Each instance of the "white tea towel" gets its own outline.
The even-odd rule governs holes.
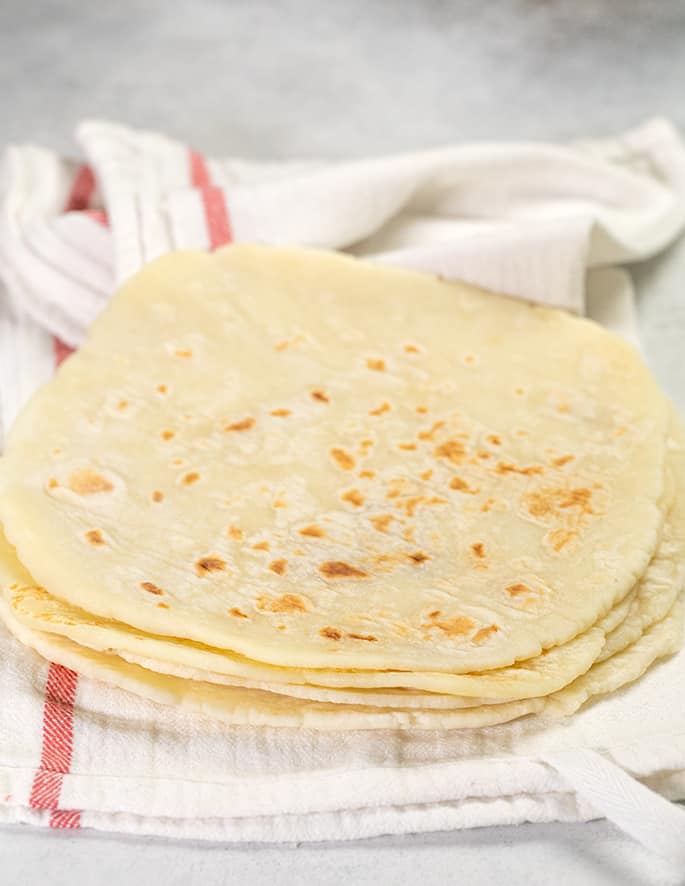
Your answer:
[[[558,276],[554,294],[548,290],[549,276],[537,268],[536,250],[526,254],[526,274],[494,278],[477,253],[496,255],[496,247],[513,239],[512,250],[518,255],[529,243],[554,249],[557,242],[587,240],[587,265],[593,267],[641,259],[662,249],[684,225],[685,168],[682,141],[666,121],[653,121],[617,140],[564,147],[541,144],[478,144],[336,164],[265,166],[234,160],[205,160],[182,145],[157,135],[97,121],[81,124],[77,134],[102,183],[113,224],[117,280],[126,279],[145,262],[172,249],[209,247],[213,242],[202,191],[210,186],[222,191],[232,239],[350,250],[357,254],[433,270],[516,295],[582,311],[582,281]],[[465,244],[463,266],[459,260],[461,242]]]
[[[51,183],[64,163],[33,147],[14,148],[8,157],[2,212],[7,233],[0,232],[5,281],[17,304],[70,345],[77,345],[117,281],[125,280],[146,262],[172,249],[213,248],[235,239],[342,249],[382,262],[422,269],[541,303],[584,313],[586,271],[598,268],[645,259],[673,241],[685,223],[685,151],[680,137],[667,121],[654,120],[618,138],[567,146],[528,144],[469,145],[339,164],[307,163],[270,164],[212,159],[161,135],[98,121],[83,123],[77,132],[102,188],[112,232],[88,214],[70,212],[61,217],[53,201],[50,212],[24,209],[27,180],[37,190],[55,191]],[[83,262],[65,248],[56,260],[45,246],[50,239],[82,246]],[[611,303],[602,313],[613,314]]]
[[[110,234],[103,225],[104,215],[96,209],[99,201],[95,179],[89,165],[69,162],[40,147],[25,145],[8,148],[3,161],[0,210],[0,271],[16,313],[29,317],[71,345],[76,345],[83,337],[73,333],[74,317],[79,316],[79,329],[85,329],[99,312],[114,288]]]
[[[24,399],[49,376],[64,350],[52,339],[55,332],[75,343],[108,295],[102,267],[121,279],[151,258],[173,248],[211,248],[239,236],[340,247],[381,260],[413,264],[507,291],[581,311],[585,302],[585,271],[589,266],[587,309],[623,333],[634,336],[630,277],[612,264],[642,258],[670,242],[683,226],[685,150],[670,125],[658,121],[614,141],[573,148],[504,145],[460,148],[355,164],[266,166],[235,161],[210,161],[168,139],[107,124],[86,123],[79,131],[101,183],[109,229],[89,214],[92,202],[59,192],[37,211],[25,209],[9,181],[13,222],[0,233],[3,277],[13,296],[0,302],[0,404],[5,428]],[[680,688],[685,677],[685,653],[659,664],[637,683],[557,724],[543,726],[533,717],[502,726],[452,732],[398,731],[334,733],[227,726],[150,703],[41,660],[0,630],[0,819],[66,828],[89,826],[107,830],[209,839],[278,841],[338,839],[531,821],[580,821],[604,815],[661,853],[681,862],[685,841],[685,811],[665,800],[685,797],[685,711]],[[51,293],[40,292],[44,279],[26,257],[55,271]],[[65,238],[64,252],[46,247],[45,228]],[[76,184],[88,174],[72,170],[61,180]]]

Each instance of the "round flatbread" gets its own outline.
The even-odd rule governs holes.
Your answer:
[[[120,291],[95,324],[86,344],[32,400],[12,430],[0,473],[0,515],[9,539],[36,581],[58,599],[157,636],[184,638],[284,668],[356,669],[458,675],[509,667],[576,639],[584,645],[597,622],[629,593],[650,562],[661,532],[668,405],[633,348],[588,321],[429,277],[317,252],[236,245],[215,254],[172,254],[150,265]]]
[[[104,620],[56,599],[35,584],[0,533],[0,587],[14,617],[31,630],[58,634],[95,651],[112,652],[129,662],[165,674],[197,680],[269,691],[313,700],[350,704],[431,708],[460,708],[542,695],[560,689],[589,668],[593,661],[602,661],[620,652],[670,612],[682,587],[685,564],[685,458],[682,428],[674,415],[666,466],[668,478],[665,499],[670,506],[655,556],[633,590],[587,633],[513,668],[509,668],[468,675],[394,674],[401,688],[368,688],[386,675],[376,672],[350,672],[286,669],[251,661],[232,653],[182,641],[145,634],[120,623]],[[423,688],[440,686],[445,694],[417,690],[413,682],[417,677],[425,682]]]
[[[359,729],[454,729],[475,728],[505,723],[529,714],[546,714],[555,717],[571,714],[592,696],[615,690],[637,678],[657,659],[678,650],[682,642],[683,610],[679,603],[666,618],[652,627],[637,641],[621,653],[597,666],[597,674],[592,670],[559,693],[559,698],[550,696],[456,710],[434,710],[377,708],[310,701],[258,690],[222,686],[164,675],[124,661],[118,657],[86,649],[61,636],[33,631],[15,620],[4,599],[0,599],[0,616],[19,640],[50,660],[76,670],[82,675],[103,681],[164,705],[170,705],[236,725],[256,725],[346,730]]]

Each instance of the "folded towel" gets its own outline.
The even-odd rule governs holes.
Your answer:
[[[685,225],[685,157],[679,136],[667,121],[656,120],[617,139],[565,147],[540,144],[471,145],[341,164],[265,164],[209,159],[169,138],[108,123],[86,122],[77,133],[92,166],[77,167],[33,145],[8,149],[0,231],[0,267],[13,302],[51,332],[75,347],[117,282],[122,282],[148,261],[170,250],[214,248],[235,239],[346,250],[373,260],[426,270],[523,298],[583,313],[595,309],[585,298],[586,277],[592,283],[595,269],[644,259],[668,245]],[[91,167],[102,187],[111,228],[104,227]],[[604,319],[624,324],[623,313],[600,300]],[[72,197],[64,194],[73,182]]]
[[[0,427],[7,427],[25,399],[49,377],[70,346],[76,346],[116,285],[153,258],[175,248],[213,248],[237,239],[344,249],[372,260],[420,268],[592,316],[636,341],[630,277],[617,266],[646,258],[672,242],[685,225],[685,148],[668,122],[654,121],[615,140],[573,145],[474,145],[343,164],[297,163],[271,165],[208,158],[162,136],[101,122],[84,123],[77,132],[89,164],[75,165],[33,146],[8,149],[0,221],[0,275],[6,288],[0,303]],[[543,728],[534,718],[483,729],[446,732],[397,731],[333,733],[227,726],[153,704],[43,660],[0,631],[0,820],[205,839],[278,841],[338,839],[531,821],[580,821],[604,815],[657,851],[685,864],[685,812],[666,800],[685,797],[685,712],[680,691],[685,675],[685,652],[657,666],[636,684],[586,708],[567,721]]]

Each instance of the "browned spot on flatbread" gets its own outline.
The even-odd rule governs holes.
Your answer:
[[[200,478],[199,472],[188,472],[182,479],[182,483],[187,486],[192,485],[197,482]]]
[[[382,515],[369,517],[369,520],[375,529],[379,532],[386,533],[389,525],[395,518],[393,515],[385,514],[387,515]]]
[[[256,600],[256,608],[262,612],[285,613],[306,612],[310,610],[311,606],[307,600],[300,596],[295,594],[287,594],[277,597],[271,597],[267,595],[260,595]]]
[[[52,489],[56,488],[60,485],[59,484],[56,478],[52,477],[50,477],[47,482],[47,487],[48,489]]]
[[[238,541],[242,540],[244,535],[243,530],[238,527],[234,525],[230,525],[227,530],[228,536],[234,540]]]
[[[168,388],[166,384],[159,384],[157,387],[157,391],[161,394],[165,394],[168,392]]]
[[[360,471],[358,475],[360,478],[367,479],[373,479],[375,476],[375,472],[371,470],[366,469]]]
[[[354,566],[343,561],[326,561],[320,565],[319,570],[326,578],[334,579],[353,578],[365,578],[369,575],[362,570]]]
[[[422,551],[416,551],[418,552],[411,553],[407,555],[410,560],[417,565],[419,565],[431,559],[429,555]]]
[[[330,403],[330,398],[324,391],[320,389],[316,389],[311,392],[311,396],[315,401],[325,403]]]
[[[381,359],[375,358],[368,358],[366,362],[367,368],[373,371],[385,371],[386,367],[385,361]]]
[[[164,495],[162,491],[158,490],[153,490],[152,495],[151,493],[151,498],[154,503],[160,503],[164,500]]]
[[[406,353],[419,353],[419,348],[414,345],[408,344],[404,346],[404,349]]]
[[[390,404],[386,401],[385,401],[377,407],[369,411],[369,416],[379,416],[391,410]]]
[[[208,556],[199,559],[195,564],[195,572],[201,577],[205,577],[211,573],[223,571],[226,569],[226,564],[221,558],[213,556]]]
[[[526,584],[519,582],[507,586],[505,590],[508,595],[514,598],[525,595],[529,595],[535,593]]]
[[[105,541],[101,531],[97,529],[86,531],[85,536],[89,543],[94,546],[101,546],[105,545]]]
[[[415,409],[416,412],[420,414],[426,414],[428,411],[427,407],[423,406],[417,406]]]
[[[287,569],[287,559],[278,559],[273,561],[268,565],[268,569],[278,575],[284,575]]]
[[[286,501],[280,498],[278,498],[273,501],[273,507],[277,509],[280,508],[287,508],[288,506]]]
[[[524,389],[520,387],[516,387],[518,388],[515,388],[515,394],[518,396],[522,396],[524,393]]]
[[[443,458],[447,460],[451,463],[459,465],[463,462],[466,456],[466,450],[462,441],[455,439],[450,439],[439,445],[435,448],[434,453],[435,457],[439,458]]]
[[[365,501],[364,497],[357,488],[346,491],[340,496],[342,500],[347,502],[356,507],[360,507]]]
[[[401,499],[394,505],[399,509],[404,510],[409,517],[413,517],[417,509],[422,506],[430,506],[447,504],[447,500],[437,496],[426,496],[418,495]]]
[[[278,351],[282,351],[287,349],[304,341],[304,335],[297,335],[289,339],[280,341],[274,345],[274,349]]]
[[[228,610],[228,611],[231,616],[236,618],[247,619],[250,617],[245,613],[238,607],[234,607]]]
[[[592,490],[588,488],[578,487],[571,489],[559,502],[559,508],[563,509],[572,507],[578,508],[585,514],[594,514],[595,512],[590,504],[590,500],[593,494]]]
[[[570,489],[549,487],[528,493],[524,498],[529,513],[535,517],[545,517],[558,515],[559,511],[571,508],[578,509],[581,515],[592,515],[596,513],[591,504],[591,500],[593,493],[591,489],[583,487],[578,487]]]
[[[269,541],[265,540],[252,545],[252,550],[265,551],[270,551],[270,546]]]
[[[292,414],[290,409],[284,408],[280,408],[271,410],[270,414],[275,417],[286,417]]]
[[[316,525],[312,524],[302,528],[303,529],[298,530],[299,534],[308,537],[317,538],[321,538],[325,537],[325,533],[323,529]]]
[[[472,637],[472,641],[477,644],[480,644],[484,642],[491,636],[500,630],[499,626],[495,624],[491,624],[478,630]]]
[[[565,455],[551,459],[551,464],[556,467],[560,468],[563,467],[576,457],[573,455]]]
[[[464,356],[464,362],[468,365],[472,365],[475,361],[475,357],[470,354],[468,354]]]
[[[447,636],[451,638],[467,636],[475,626],[474,622],[471,618],[464,616],[457,616],[449,618],[440,618],[441,612],[438,610],[429,613],[430,624],[422,626],[427,629],[436,628],[440,630]]]
[[[390,488],[385,497],[390,499],[398,497],[404,493],[409,493],[415,490],[415,486],[405,478],[399,477],[390,480],[389,483]]]
[[[515,474],[525,476],[541,475],[544,471],[544,467],[536,465],[521,467],[509,462],[498,462],[495,471],[498,475],[503,476],[511,474]]]
[[[155,584],[149,581],[145,581],[140,583],[140,587],[144,590],[154,595],[163,595],[164,591],[159,587]]]
[[[182,349],[177,349],[175,353],[178,357],[184,358],[188,358],[192,357],[192,350],[188,348]]]
[[[338,641],[342,638],[343,634],[339,629],[332,627],[325,627],[320,630],[320,635],[325,638],[333,640]]]
[[[351,633],[347,633],[347,637],[353,639],[363,641],[372,642],[376,642],[378,638],[376,636],[368,634],[364,635],[365,634]]]
[[[70,489],[77,494],[83,496],[111,492],[114,488],[113,484],[105,477],[89,468],[83,468],[72,473],[69,478],[67,484]]]
[[[493,498],[488,498],[481,506],[480,510],[485,513],[489,512],[497,501]]]
[[[427,469],[427,470],[422,473],[421,472],[420,478],[425,481],[429,481],[433,474],[433,470],[431,469]]]
[[[485,559],[486,555],[485,547],[482,542],[473,542],[470,547],[473,553],[477,558],[481,559]]]
[[[559,552],[577,536],[578,532],[575,530],[557,529],[546,534],[545,539],[557,553]]]
[[[167,609],[169,608],[169,604],[161,601],[157,603],[157,606],[158,608]]]
[[[355,466],[355,460],[352,455],[342,448],[335,447],[330,450],[331,458],[344,470],[352,470]]]
[[[487,450],[482,450],[477,453],[477,458],[482,460],[486,460],[492,457],[490,452],[486,451]]]
[[[124,399],[122,399],[117,403],[117,408],[120,410],[124,410],[128,408],[128,401]]]
[[[450,482],[449,485],[451,489],[468,494],[476,494],[481,490],[472,488],[467,481],[460,477],[453,477]]]
[[[486,436],[486,439],[491,445],[500,446],[502,445],[502,441],[500,436],[496,434],[490,434]]]
[[[245,418],[225,426],[223,431],[230,432],[240,432],[247,431],[253,428],[256,423],[254,417],[247,417]]]
[[[374,563],[377,569],[384,572],[392,572],[397,567],[398,563],[401,559],[401,556],[397,554],[378,554],[374,556]]]
[[[171,430],[163,430],[160,435],[163,440],[168,441],[174,438],[175,436],[175,432]]]
[[[557,411],[563,414],[568,413],[569,411],[569,405],[566,403],[562,403],[557,406]]]
[[[408,527],[403,530],[402,535],[405,540],[409,542],[414,542],[415,540],[414,534],[416,529],[413,527]]]
[[[367,450],[374,445],[374,441],[370,439],[364,439],[360,441],[360,449],[363,455]]]
[[[414,451],[417,449],[417,445],[414,443],[398,443],[398,449],[405,451]]]
[[[404,509],[409,517],[413,517],[416,510],[425,500],[425,496],[411,496],[411,497],[398,501],[395,506],[400,509]]]
[[[445,423],[444,421],[436,421],[430,428],[422,431],[418,432],[418,439],[426,441],[431,441],[434,439],[435,433],[443,427],[444,427]]]

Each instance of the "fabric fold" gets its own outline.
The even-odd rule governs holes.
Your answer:
[[[342,249],[374,261],[420,269],[592,317],[638,344],[631,280],[623,265],[645,259],[672,243],[685,226],[685,146],[669,122],[656,120],[615,139],[568,145],[469,145],[347,163],[264,163],[209,157],[165,136],[92,120],[77,129],[88,164],[70,162],[33,145],[14,148],[7,152],[0,215],[0,431],[6,430],[24,401],[54,372],[59,353],[54,337],[76,347],[116,286],[158,255],[177,249],[209,249],[230,239]],[[663,799],[685,797],[685,726],[680,689],[685,673],[683,653],[659,665],[636,684],[558,724],[542,729],[530,719],[503,726],[446,734],[399,732],[332,734],[224,726],[170,710],[83,678],[75,678],[62,699],[69,760],[49,754],[50,685],[64,677],[0,629],[0,693],[11,716],[0,719],[0,819],[62,828],[91,827],[120,832],[221,840],[291,841],[338,839],[533,821],[584,821],[604,815],[660,853],[680,860],[681,814]],[[660,834],[638,822],[640,809],[666,824]],[[35,784],[50,782],[49,800],[36,800]]]

